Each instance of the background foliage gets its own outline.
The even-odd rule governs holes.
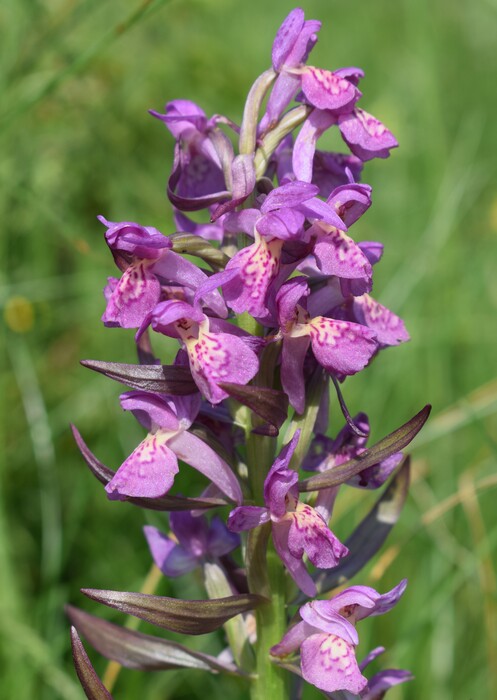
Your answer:
[[[87,472],[71,438],[67,423],[74,421],[98,456],[115,468],[137,442],[141,429],[118,407],[119,386],[78,366],[81,357],[133,362],[131,332],[104,329],[99,320],[103,310],[102,287],[114,268],[95,215],[134,220],[172,232],[164,191],[174,145],[165,128],[145,112],[179,96],[197,101],[209,115],[219,111],[239,122],[244,98],[254,78],[269,65],[271,39],[293,2],[217,0],[153,0],[124,3],[114,0],[4,0],[1,9],[0,209],[2,218],[0,295],[4,359],[1,382],[3,464],[0,477],[0,659],[3,663],[0,697],[75,700],[83,697],[70,663],[68,629],[61,607],[68,601],[96,610],[79,595],[80,586],[139,590],[151,563],[140,528],[150,516],[128,505],[108,503],[101,487]],[[325,68],[359,65],[366,70],[363,104],[394,131],[402,147],[388,160],[366,164],[364,179],[374,187],[374,207],[354,228],[354,237],[383,240],[387,252],[376,272],[375,296],[405,318],[413,339],[408,345],[382,354],[369,370],[345,383],[350,409],[368,412],[377,439],[406,420],[429,400],[435,413],[415,445],[412,496],[381,557],[359,579],[384,591],[406,575],[411,582],[404,600],[391,615],[363,623],[362,651],[379,642],[388,647],[388,664],[413,670],[417,681],[392,692],[390,698],[436,698],[442,700],[497,696],[497,626],[495,552],[497,525],[495,517],[497,395],[495,314],[497,303],[496,249],[497,219],[495,156],[497,145],[495,75],[496,0],[379,0],[353,3],[317,0],[305,2],[306,15],[324,22],[312,62]],[[115,697],[143,700],[244,695],[236,683],[193,672],[148,674],[127,671],[121,674]],[[368,506],[349,491],[340,498],[335,529],[343,538]],[[195,596],[196,583],[162,581],[159,592]],[[192,641],[199,649],[221,650],[222,639],[213,635]],[[105,663],[92,655],[101,673]]]

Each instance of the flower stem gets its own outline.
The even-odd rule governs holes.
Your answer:
[[[285,579],[283,566],[271,543],[267,551],[267,571],[270,588],[270,602],[259,607],[256,612],[257,635],[256,652],[256,677],[252,683],[251,694],[252,700],[284,700],[288,697],[287,686],[287,675],[285,671],[271,662],[269,652],[270,648],[281,640],[286,630],[285,597]]]

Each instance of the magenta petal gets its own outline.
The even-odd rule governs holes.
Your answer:
[[[357,324],[320,317],[315,317],[310,324],[310,333],[313,352],[318,362],[328,371],[342,375],[349,375],[354,374],[364,368],[378,347],[375,341],[376,334],[363,326]]]
[[[235,383],[245,385],[255,376],[259,367],[259,361],[256,354],[243,339],[229,333],[218,333],[202,332],[196,342],[189,343],[187,348],[190,360],[190,366],[193,378],[202,393],[209,402],[217,404],[229,395],[217,385],[221,382]]]
[[[269,511],[267,508],[255,506],[241,506],[231,511],[228,518],[227,527],[233,532],[240,532],[252,529],[269,521],[270,517]]]
[[[324,132],[333,125],[337,124],[337,117],[329,112],[315,109],[311,113],[300,131],[295,142],[292,159],[293,170],[298,180],[309,182],[313,181],[313,164],[317,140]]]
[[[314,597],[317,591],[316,586],[312,578],[306,569],[302,559],[294,557],[290,552],[288,546],[288,540],[290,525],[290,521],[286,519],[273,523],[272,530],[274,546],[278,555],[291,576],[299,588],[309,597]]]
[[[211,448],[198,437],[185,431],[173,437],[168,444],[178,457],[204,475],[234,502],[241,503],[243,498],[238,480],[226,462]]]
[[[291,279],[284,283],[276,295],[276,302],[278,309],[278,315],[280,325],[284,330],[286,326],[294,321],[296,316],[296,307],[303,297],[307,297],[310,292],[306,278],[299,276]],[[304,301],[301,305],[305,308]]]
[[[310,220],[320,221],[340,229],[343,230],[348,229],[344,222],[332,207],[318,198],[312,198],[300,206],[300,211]]]
[[[122,410],[131,411],[135,417],[146,430],[151,431],[158,427],[171,431],[176,431],[180,428],[177,416],[173,412],[167,401],[160,396],[151,392],[137,391],[131,391],[121,394],[120,399]]]
[[[278,30],[272,48],[272,61],[274,70],[279,71],[298,38],[304,24],[304,11],[300,8],[295,8],[287,16]]]
[[[304,640],[314,632],[316,631],[303,621],[296,624],[287,631],[280,642],[272,647],[270,650],[270,654],[277,657],[283,657],[288,655],[299,649]]]
[[[148,435],[125,461],[105,488],[110,498],[119,500],[126,496],[149,498],[157,498],[168,492],[173,483],[175,474],[179,471],[176,456],[166,444],[162,435],[158,433],[154,435]]]
[[[303,642],[301,649],[301,665],[303,678],[318,688],[327,692],[331,692],[339,690],[344,690],[357,694],[367,686],[367,679],[361,674],[355,657],[354,648],[338,636],[325,633],[313,635]]]
[[[102,317],[104,324],[110,326],[119,326],[123,328],[139,328],[147,314],[155,307],[160,297],[160,284],[156,277],[151,270],[148,262],[140,261],[129,266],[124,272],[120,280],[114,287],[108,299],[106,309]]]
[[[375,331],[377,335],[377,340],[380,346],[394,346],[411,339],[401,318],[367,294],[365,294],[359,297],[355,297],[353,303],[353,313],[357,321],[365,325]]]
[[[314,629],[338,636],[353,646],[359,645],[359,639],[357,631],[354,625],[337,612],[329,607],[326,600],[316,600],[308,603],[300,609],[300,615],[305,622]]]
[[[348,554],[348,550],[329,529],[327,525],[319,514],[310,506],[306,504],[299,504],[295,512],[291,513],[292,523],[289,531],[288,546],[290,553],[297,558],[302,557],[304,552],[308,555],[310,562],[319,568],[326,569],[335,567],[338,563],[340,558]]]
[[[361,109],[357,108],[350,113],[339,116],[339,127],[345,141],[350,148],[353,154],[365,161],[375,157],[385,158],[390,155],[390,149],[397,147],[398,143],[391,132],[379,121],[374,117]]]
[[[272,237],[284,240],[295,238],[302,240],[305,234],[303,227],[305,222],[305,218],[303,214],[297,210],[285,207],[278,210],[270,212],[261,217],[257,223],[256,227],[258,232],[268,238]]]
[[[311,183],[299,181],[293,181],[274,189],[267,195],[261,207],[262,214],[284,207],[296,207],[313,198],[319,193],[319,188]]]
[[[303,413],[305,406],[305,385],[303,369],[305,357],[310,343],[310,339],[307,335],[299,338],[284,337],[282,346],[281,365],[281,380],[283,388],[289,399],[290,403],[298,413]]]
[[[330,71],[309,66],[305,70],[302,77],[302,89],[308,102],[319,109],[332,111],[336,113],[348,112],[359,98],[361,95],[360,91],[349,81]]]
[[[198,557],[204,556],[207,551],[207,537],[208,523],[206,517],[194,517],[190,511],[178,511],[170,514],[170,527],[180,545],[186,550]]]
[[[398,684],[413,680],[413,675],[408,671],[404,670],[386,669],[375,674],[368,682],[367,692],[361,696],[361,700],[382,700],[386,692],[391,688]]]
[[[356,243],[343,231],[333,227],[317,224],[310,228],[311,235],[316,235],[316,241],[313,252],[321,272],[326,275],[332,275],[343,278],[352,279],[362,279],[370,284],[372,276],[372,267],[367,257]]]

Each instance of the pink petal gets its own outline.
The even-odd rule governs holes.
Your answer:
[[[357,108],[350,113],[341,115],[339,119],[339,127],[345,141],[350,148],[353,154],[365,161],[375,157],[385,158],[390,155],[390,149],[397,147],[398,143],[391,132],[379,121],[374,117],[361,109]]]
[[[169,442],[170,447],[178,457],[204,475],[234,502],[241,503],[243,499],[239,482],[227,463],[210,447],[199,438],[191,433],[185,431],[172,438]]]
[[[343,278],[354,279],[363,279],[370,284],[372,276],[372,267],[368,259],[361,249],[344,231],[337,228],[319,223],[311,227],[310,234],[316,236],[316,242],[313,252],[322,273],[326,275],[332,275]]]
[[[315,634],[304,641],[301,648],[301,666],[304,679],[318,688],[327,692],[331,692],[339,690],[346,690],[357,695],[367,684],[367,679],[361,674],[355,657],[354,648],[338,636],[329,634]]]
[[[290,524],[289,519],[285,519],[278,522],[274,522],[272,527],[273,541],[276,551],[289,573],[299,588],[309,597],[314,597],[317,591],[316,586],[312,578],[306,569],[302,559],[294,557],[289,550],[288,543]]]
[[[151,431],[158,427],[171,431],[176,431],[180,428],[178,419],[168,402],[158,395],[150,392],[140,391],[131,391],[125,393],[120,396],[120,402],[123,410],[131,411],[135,417],[146,430]]]
[[[305,70],[302,77],[302,89],[308,102],[319,109],[334,111],[336,113],[348,112],[361,95],[360,91],[349,81],[329,71],[309,66]]]
[[[227,526],[233,532],[240,532],[252,529],[269,521],[270,517],[269,511],[267,508],[256,506],[241,506],[234,509],[229,515]]]
[[[110,326],[119,326],[123,328],[138,328],[148,313],[152,311],[160,297],[160,284],[156,277],[151,270],[148,262],[140,261],[129,266],[126,270],[108,298],[106,309],[102,317],[104,324]]]
[[[293,151],[292,162],[293,170],[297,179],[302,181],[311,182],[313,178],[313,166],[317,140],[325,131],[333,125],[337,124],[337,117],[329,112],[315,109],[311,113],[305,122],[297,137]]]
[[[319,568],[326,569],[335,567],[338,563],[340,558],[348,554],[348,550],[329,529],[327,525],[319,514],[310,505],[299,503],[296,510],[290,514],[292,518],[292,522],[289,533],[288,544],[290,553],[300,559],[305,551],[313,565]]]
[[[375,341],[376,334],[363,326],[356,324],[317,316],[310,323],[310,335],[314,354],[318,362],[328,371],[342,375],[349,375],[354,374],[364,368],[378,347]]]
[[[150,434],[145,438],[125,461],[105,488],[110,498],[119,500],[126,496],[149,498],[157,498],[168,492],[173,483],[175,475],[178,471],[178,463],[175,455],[165,443],[165,436],[159,432],[154,435]]]
[[[367,294],[354,298],[353,307],[353,312],[355,317],[358,322],[363,324],[375,331],[377,335],[377,340],[380,346],[394,346],[411,339],[401,318]]]

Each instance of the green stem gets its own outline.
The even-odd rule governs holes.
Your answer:
[[[256,677],[252,683],[251,694],[252,700],[286,700],[288,696],[287,679],[288,673],[271,662],[269,652],[271,647],[281,641],[286,629],[285,592],[285,579],[283,566],[271,543],[267,551],[267,572],[270,588],[270,602],[258,608],[256,612],[257,635],[256,654]]]

